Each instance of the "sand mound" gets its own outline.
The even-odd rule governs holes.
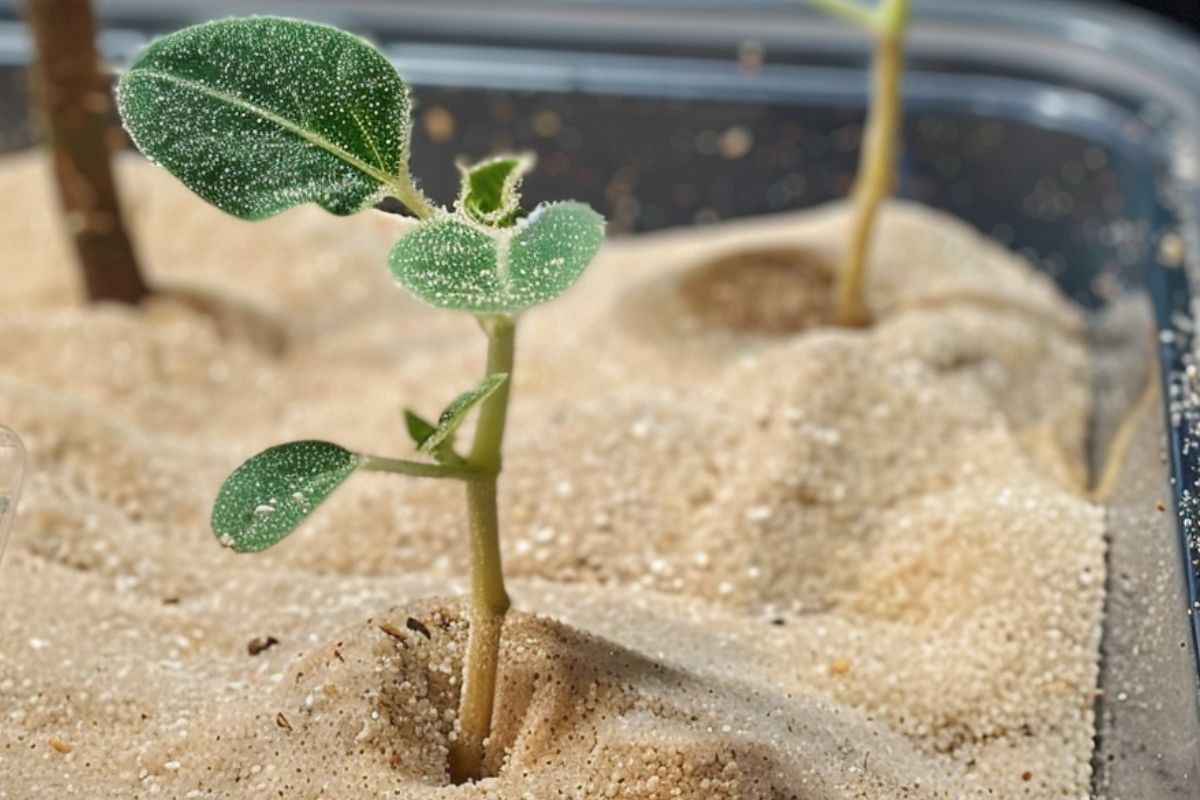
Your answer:
[[[226,726],[216,760],[176,767],[169,789],[183,796],[308,796],[323,791],[327,796],[438,797],[453,791],[491,797],[530,796],[664,798],[673,797],[762,798],[871,796],[871,791],[923,784],[912,770],[913,752],[900,736],[881,734],[861,713],[835,713],[818,700],[771,693],[741,681],[699,677],[690,672],[541,617],[516,612],[507,625],[489,776],[471,788],[449,789],[446,746],[453,728],[466,626],[459,603],[424,602],[397,609],[338,633],[336,639],[297,657],[279,685],[270,689],[242,723]],[[871,756],[857,744],[866,739],[877,762],[870,774],[860,767]]]
[[[876,261],[870,299],[877,325],[854,332],[815,327],[805,293],[824,286],[807,272],[833,262],[845,217],[843,208],[615,242],[569,295],[523,319],[501,501],[504,552],[516,608],[505,635],[498,718],[486,781],[448,787],[445,745],[453,729],[464,628],[457,603],[419,599],[461,595],[467,566],[460,485],[358,475],[285,544],[259,557],[236,556],[217,547],[206,527],[210,501],[228,470],[259,449],[287,439],[326,438],[374,453],[408,455],[401,408],[435,411],[478,377],[483,345],[472,321],[422,307],[392,287],[383,261],[405,223],[381,214],[339,220],[306,208],[254,226],[220,216],[161,173],[133,160],[123,165],[134,223],[157,282],[187,288],[143,310],[78,307],[43,165],[21,158],[0,168],[0,187],[31,210],[4,218],[0,251],[15,270],[0,318],[0,421],[23,435],[33,463],[0,584],[0,798],[424,797],[833,798],[1084,796],[1088,787],[1103,571],[1101,516],[1081,492],[1089,403],[1082,317],[1024,263],[949,219],[903,204],[888,208]]]

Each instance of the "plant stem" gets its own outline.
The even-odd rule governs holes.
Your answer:
[[[417,219],[422,220],[432,217],[436,210],[433,204],[416,185],[405,167],[391,188],[393,196],[413,214]]]
[[[908,13],[908,0],[883,0],[875,15],[876,48],[873,60],[871,101],[853,195],[854,211],[849,240],[838,276],[837,295],[837,317],[840,324],[851,326],[865,325],[869,320],[864,294],[867,263],[873,230],[879,207],[892,190],[896,150],[901,114],[901,75],[903,67],[903,39]]]
[[[371,471],[395,473],[413,477],[450,478],[469,480],[480,477],[480,471],[466,464],[433,464],[421,462],[373,456],[363,456],[360,468]]]
[[[111,167],[108,134],[109,97],[95,45],[95,26],[88,0],[28,0],[26,12],[36,48],[37,91],[46,140],[53,159],[62,209],[83,274],[89,299],[137,303],[151,293],[139,269],[136,255],[124,224]]]
[[[459,737],[450,748],[450,775],[455,784],[481,778],[485,741],[490,734],[501,632],[510,601],[505,588],[500,555],[497,501],[497,479],[502,465],[501,454],[511,382],[506,381],[482,403],[472,448],[466,463],[481,474],[467,481],[468,516],[471,542],[471,573],[472,587],[469,632],[459,713]],[[515,321],[508,316],[480,317],[480,322],[489,340],[486,374],[512,373],[515,343]]]
[[[837,17],[849,22],[866,26],[873,30],[877,19],[875,13],[860,5],[854,0],[807,0],[811,5],[815,6],[831,16]]]

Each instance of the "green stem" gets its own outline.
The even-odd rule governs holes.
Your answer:
[[[460,705],[458,738],[450,748],[450,775],[455,783],[481,778],[486,740],[490,735],[502,625],[510,603],[504,584],[500,552],[497,501],[497,480],[502,464],[501,455],[511,382],[506,381],[482,403],[472,448],[465,461],[480,474],[467,482],[468,515],[471,543],[471,575],[472,585],[469,632]],[[486,374],[512,374],[515,344],[515,321],[508,316],[480,317],[480,322],[489,340]]]
[[[412,477],[451,478],[470,480],[480,477],[481,471],[465,464],[435,464],[406,460],[372,456],[364,456],[359,468],[371,471],[387,472],[401,474]]]
[[[390,184],[391,194],[419,219],[423,220],[431,218],[436,213],[436,208],[433,204],[415,184],[406,167],[394,182]]]
[[[902,110],[900,85],[903,66],[903,39],[908,13],[908,0],[883,0],[875,15],[877,38],[873,67],[871,102],[860,158],[858,174],[853,192],[854,212],[849,240],[838,277],[837,294],[837,314],[840,324],[854,326],[866,324],[870,319],[864,299],[867,264],[872,235],[879,207],[892,190],[896,148]]]
[[[837,17],[849,22],[865,26],[874,30],[877,23],[876,13],[863,7],[853,0],[807,0],[810,4],[820,9],[831,16]]]

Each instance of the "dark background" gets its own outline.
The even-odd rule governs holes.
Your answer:
[[[1125,0],[1126,4],[1140,7],[1172,19],[1195,30],[1200,32],[1200,0]]]

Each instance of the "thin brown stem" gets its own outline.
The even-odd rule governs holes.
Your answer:
[[[137,303],[149,294],[124,224],[110,161],[109,95],[95,45],[95,25],[88,0],[28,0],[26,11],[36,50],[35,80],[44,133],[53,161],[63,215],[83,274],[89,299]]]

